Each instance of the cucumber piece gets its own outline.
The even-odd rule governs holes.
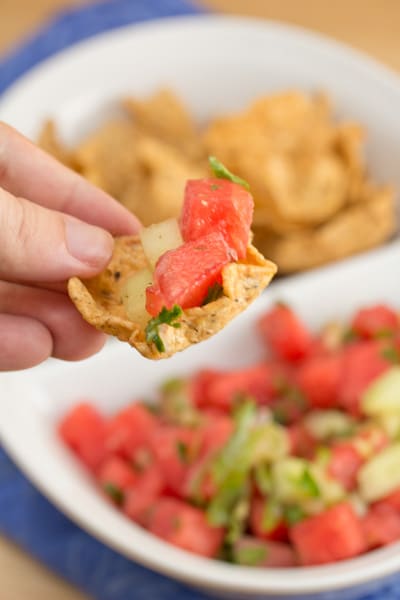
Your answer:
[[[146,298],[146,289],[152,282],[152,272],[148,269],[142,269],[130,277],[125,283],[121,292],[121,296],[125,311],[129,319],[142,325],[147,324],[151,317],[145,308]]]
[[[360,470],[358,474],[358,481],[360,494],[363,500],[369,503],[381,499],[396,489],[400,487],[400,443],[398,442],[386,448],[365,464]]]
[[[372,416],[390,413],[400,413],[400,366],[395,366],[387,371],[372,383],[363,394],[362,403],[362,409],[365,414]]]
[[[171,218],[162,222],[154,224],[142,229],[139,234],[143,249],[150,267],[154,269],[157,261],[160,256],[169,250],[175,249],[183,244],[183,240],[177,219]]]
[[[314,410],[308,414],[304,420],[307,428],[316,439],[322,441],[344,435],[351,434],[355,426],[355,421],[348,415],[340,411],[334,410]]]

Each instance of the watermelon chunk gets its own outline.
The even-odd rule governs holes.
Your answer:
[[[185,242],[194,241],[213,231],[221,233],[233,253],[240,259],[245,258],[250,236],[250,228],[253,216],[254,203],[251,194],[240,185],[224,179],[208,178],[209,179],[189,180],[186,184],[183,207],[181,217],[181,230]]]
[[[232,252],[221,233],[214,232],[193,241],[189,241],[176,249],[167,252],[158,259],[154,273],[154,283],[146,289],[146,309],[152,316],[156,316],[164,306],[170,310],[175,304],[185,308],[200,306],[203,302],[211,286],[222,281],[221,273],[224,266],[233,260]]]

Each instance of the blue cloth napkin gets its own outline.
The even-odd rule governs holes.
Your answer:
[[[46,25],[33,36],[24,44],[12,50],[4,57],[0,57],[0,94],[13,82],[36,64],[52,55],[77,42],[102,32],[129,24],[158,18],[182,15],[196,14],[204,11],[187,0],[107,0],[84,6],[74,10],[68,10],[59,14],[54,20]]]
[[[4,451],[0,447],[0,531],[47,565],[51,569],[78,586],[96,600],[206,600],[210,597],[142,567],[126,559],[89,535],[74,524],[45,499],[20,472]],[[195,14],[202,11],[185,0],[108,0],[63,13],[37,33],[22,46],[16,48],[0,61],[0,93],[19,77],[40,61],[81,40],[107,30],[131,23],[163,17],[186,14]],[[389,583],[377,584],[358,600],[400,600],[400,578],[394,578]],[[343,599],[343,594],[326,594],[324,600]]]

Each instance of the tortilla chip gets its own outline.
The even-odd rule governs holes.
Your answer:
[[[339,124],[335,122],[330,104],[325,95],[312,95],[293,91],[262,97],[238,114],[216,119],[210,123],[204,135],[204,144],[208,151],[249,182],[255,202],[254,225],[281,235],[320,225],[335,217],[347,204],[355,198],[365,173],[362,145],[364,132],[360,126],[350,123]]]
[[[180,153],[176,149],[162,141],[152,137],[140,135],[135,148],[137,165],[137,180],[132,179],[131,184],[127,186],[119,198],[122,204],[134,212],[145,226],[173,217],[178,217],[181,211],[185,186],[188,179],[196,179],[202,176],[207,169],[202,170],[195,164],[189,161]]]
[[[269,283],[276,272],[276,266],[264,258],[251,244],[248,248],[246,261],[228,264],[222,271],[223,287],[224,296],[203,306],[184,310],[180,320],[180,328],[175,328],[166,324],[160,325],[158,330],[165,347],[165,352],[159,352],[153,343],[147,343],[144,328],[127,317],[121,298],[121,291],[127,279],[137,271],[147,265],[139,238],[134,236],[116,238],[113,256],[108,266],[99,276],[86,280],[81,280],[75,277],[68,281],[68,291],[71,299],[85,320],[98,329],[132,345],[144,356],[151,359],[159,359],[166,358],[217,333],[231,320],[249,306]]]
[[[38,139],[38,145],[45,151],[50,154],[59,161],[69,167],[75,170],[77,166],[74,157],[73,152],[69,150],[69,148],[62,143],[58,134],[54,121],[50,120],[45,121],[39,134]]]
[[[283,236],[278,236],[272,232],[266,233],[263,229],[255,230],[254,244],[263,252],[269,256],[278,266],[280,273],[291,273],[319,266],[371,248],[383,242],[391,237],[395,231],[396,227],[394,194],[392,188],[375,188],[368,198],[361,202],[350,205],[328,222],[315,229],[308,229]]]
[[[131,117],[139,130],[146,134],[162,140],[181,151],[186,156],[197,158],[204,155],[195,124],[191,116],[179,98],[171,91],[167,89],[162,89],[146,99],[139,99],[131,97],[122,101],[123,106]]]
[[[84,177],[119,200],[124,190],[136,176],[137,170],[136,146],[137,140],[137,133],[133,124],[128,120],[119,119],[107,122],[82,142],[75,151],[75,159],[80,171]]]

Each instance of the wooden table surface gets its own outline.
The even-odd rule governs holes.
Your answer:
[[[338,0],[329,3],[319,0],[203,0],[204,5],[224,12],[255,16],[286,21],[316,30],[352,45],[366,52],[400,72],[400,0]],[[0,597],[6,600],[82,600],[87,597],[59,579],[7,541],[0,538],[0,576],[1,586]],[[14,44],[18,43],[36,27],[52,16],[60,9],[81,4],[83,0],[0,0],[0,52],[4,52]]]

